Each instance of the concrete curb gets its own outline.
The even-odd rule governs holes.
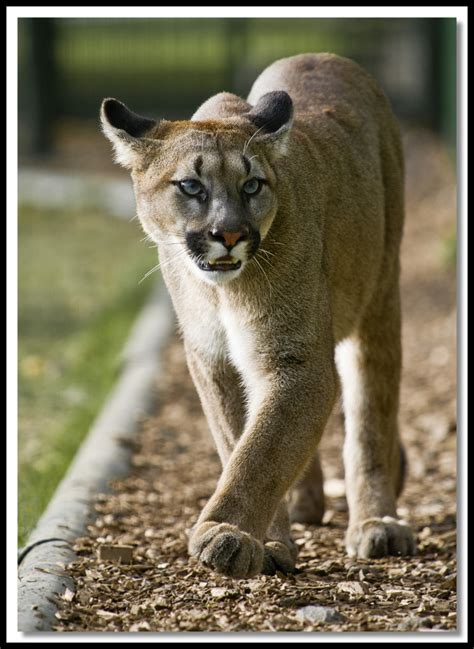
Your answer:
[[[131,444],[140,421],[152,411],[155,402],[156,384],[161,369],[160,352],[172,332],[174,320],[171,304],[163,284],[159,284],[136,322],[123,352],[123,370],[101,413],[96,420],[20,556],[18,592],[18,630],[24,632],[50,631],[56,620],[57,599],[67,588],[74,590],[73,582],[64,567],[76,557],[71,545],[75,538],[84,534],[91,515],[93,498],[96,493],[106,490],[109,480],[127,472],[131,451]]]
[[[45,209],[64,209],[69,212],[74,205],[74,210],[99,210],[115,217],[129,220],[131,215],[135,214],[135,199],[131,182],[128,176],[123,178],[117,177],[108,177],[101,174],[82,173],[49,169],[45,171],[41,169],[21,167],[18,174],[18,196],[20,205],[28,205]]]

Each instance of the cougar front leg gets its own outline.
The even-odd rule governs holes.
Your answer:
[[[240,378],[234,367],[224,358],[220,358],[218,362],[209,363],[209,358],[187,347],[186,351],[188,366],[197,390],[223,466],[227,464],[234,448],[244,429],[246,416],[246,407]],[[266,574],[272,574],[277,570],[288,572],[294,568],[296,557],[296,547],[290,538],[290,528],[286,502],[282,500],[263,540],[263,556],[261,547],[254,548],[254,554],[252,570],[257,572],[261,570]],[[240,565],[235,564],[232,572],[239,575]],[[225,567],[221,571],[226,572]]]
[[[265,548],[277,562],[294,562],[289,549],[280,541],[269,540],[264,548],[267,532],[277,531],[284,513],[279,507],[284,496],[315,449],[333,405],[336,391],[336,382],[331,349],[330,358],[325,357],[308,360],[303,367],[280,368],[270,375],[263,376],[254,391],[260,395],[257,402],[251,403],[245,429],[225,467],[215,492],[205,507],[191,535],[189,546],[191,554],[218,571],[236,577],[248,577],[271,568],[270,562],[265,559]]]
[[[246,412],[246,406],[240,378],[237,372],[224,356],[220,356],[210,361],[208,356],[195,351],[185,345],[188,366],[196,388],[222,464],[225,466],[245,426]]]
[[[347,553],[365,558],[384,556],[388,554],[403,555],[415,553],[415,546],[411,530],[405,522],[397,519],[396,508],[396,498],[403,482],[404,458],[399,439],[397,423],[401,358],[398,290],[395,286],[391,293],[382,301],[373,305],[354,338],[343,342],[337,350],[337,365],[342,378],[346,436],[343,454],[350,519],[346,539]]]

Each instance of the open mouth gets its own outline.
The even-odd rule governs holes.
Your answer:
[[[226,255],[226,256],[218,258],[214,260],[202,261],[201,260],[197,261],[197,264],[200,269],[206,271],[230,271],[239,269],[241,266],[241,260],[237,260],[230,255]]]

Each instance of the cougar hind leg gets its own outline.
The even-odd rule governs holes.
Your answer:
[[[323,475],[319,455],[317,452],[308,465],[303,475],[290,492],[289,501],[290,521],[294,522],[320,525],[322,520],[325,509],[325,502],[323,486]]]
[[[401,364],[400,317],[398,276],[372,303],[356,334],[338,347],[337,361],[343,387],[346,433],[343,453],[344,459],[347,498],[349,507],[349,523],[346,539],[347,553],[364,558],[379,557],[389,555],[409,555],[415,552],[414,538],[407,523],[397,518],[396,499],[402,487],[405,461],[398,430],[399,387]]]

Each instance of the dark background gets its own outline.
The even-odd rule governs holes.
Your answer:
[[[455,18],[333,19],[308,18],[286,19],[214,18],[91,19],[85,18],[59,19],[19,19],[19,159],[54,153],[59,131],[67,124],[88,124],[96,130],[100,102],[104,96],[116,96],[136,111],[154,117],[177,118],[190,117],[200,103],[217,92],[225,90],[245,96],[259,73],[274,60],[299,53],[329,51],[352,58],[361,64],[379,80],[388,95],[399,118],[406,124],[427,127],[439,134],[452,149],[455,145],[456,123],[456,22]]]

